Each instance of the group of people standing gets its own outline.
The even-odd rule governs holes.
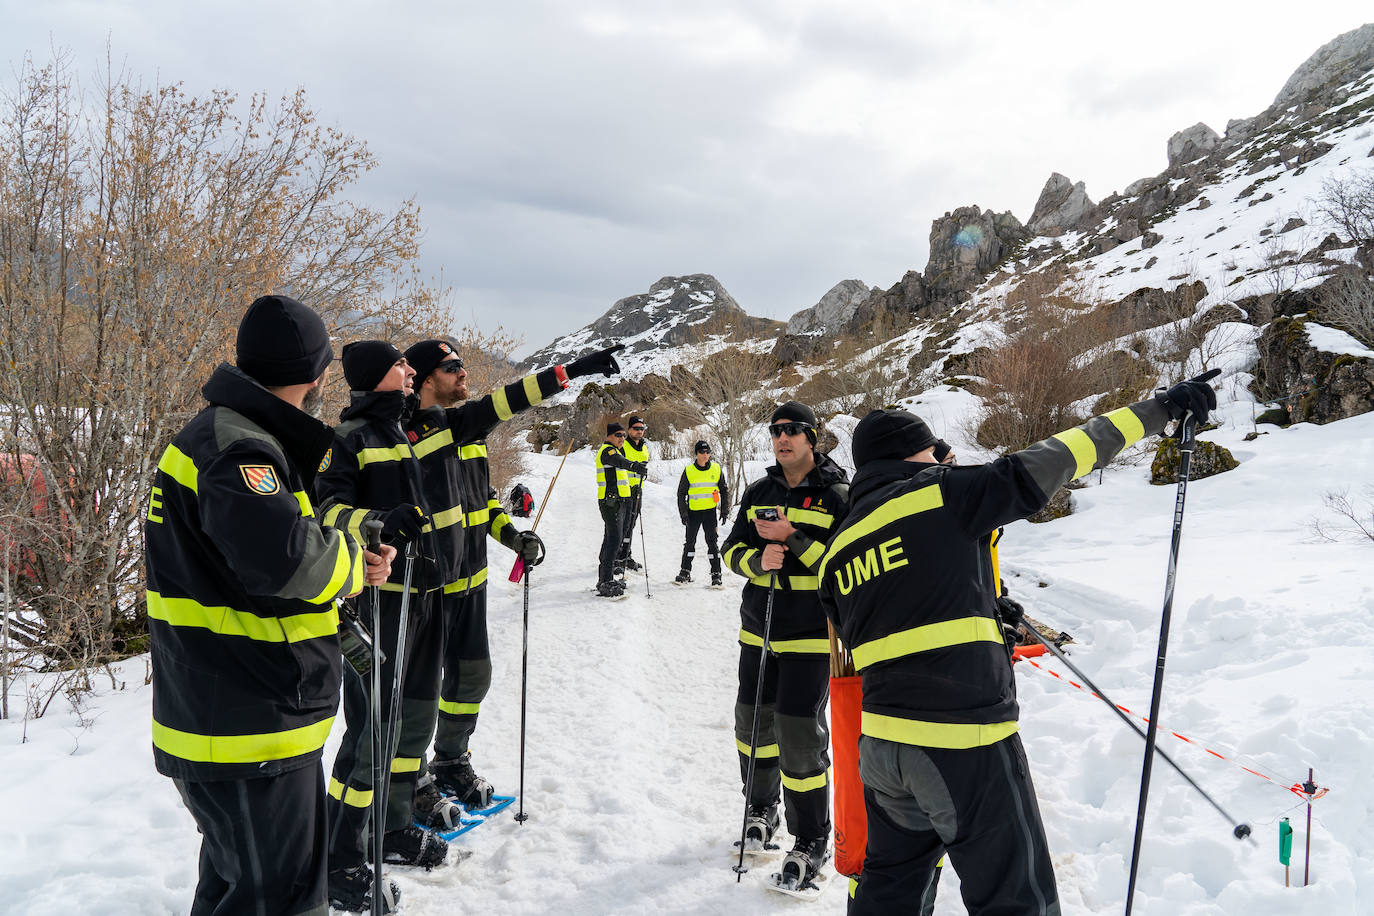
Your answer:
[[[202,390],[208,404],[174,439],[158,462],[145,525],[148,613],[153,663],[153,740],[156,768],[173,779],[203,836],[193,914],[282,913],[325,916],[329,907],[358,912],[372,908],[372,876],[366,866],[371,833],[380,832],[386,862],[433,867],[446,860],[446,843],[415,823],[452,827],[460,804],[481,808],[491,797],[491,786],[474,772],[468,744],[491,680],[486,617],[487,535],[536,565],[544,554],[537,534],[515,530],[491,487],[484,439],[499,423],[561,391],[576,376],[619,372],[612,347],[532,375],[470,401],[463,360],[445,340],[423,340],[402,351],[386,340],[354,341],[340,355],[351,400],[333,429],[318,418],[333,352],[325,324],[313,310],[286,296],[266,296],[250,304],[238,327],[235,365],[221,364]],[[381,631],[369,634],[378,648],[405,645],[405,655],[348,656],[362,669],[381,659],[380,697],[363,671],[342,663],[339,602],[357,600],[345,613],[371,620],[375,595]],[[373,717],[398,723],[384,754],[390,779],[383,824],[373,824]],[[342,691],[346,727],[327,787],[320,764]],[[380,523],[380,545],[368,549],[369,523]],[[394,908],[397,890],[389,884],[383,910]],[[398,640],[404,606],[407,639]],[[400,666],[399,696],[390,689]]]
[[[423,340],[402,351],[386,340],[355,341],[341,351],[351,401],[334,429],[317,419],[333,353],[325,325],[312,310],[286,296],[267,296],[251,304],[238,327],[235,365],[221,364],[202,389],[208,405],[175,437],[158,462],[146,519],[147,604],[153,663],[153,746],[157,770],[172,778],[203,836],[193,914],[276,913],[317,916],[372,907],[368,834],[380,831],[386,862],[433,867],[446,859],[445,841],[414,823],[447,827],[458,815],[455,802],[478,808],[491,799],[491,786],[474,772],[469,746],[491,678],[485,596],[488,534],[532,565],[544,557],[538,536],[515,529],[490,486],[484,439],[500,423],[556,394],[576,376],[617,373],[616,346],[538,372],[472,401],[462,359],[445,340]],[[863,874],[850,891],[851,914],[892,913],[933,900],[937,864],[948,854],[970,913],[1058,914],[1057,891],[1017,722],[1015,687],[1002,630],[991,543],[998,527],[1037,511],[1062,484],[1109,461],[1122,448],[1188,414],[1201,423],[1217,402],[1209,386],[1194,379],[982,466],[954,466],[948,446],[906,410],[874,410],[853,431],[854,477],[817,447],[819,423],[813,409],[792,400],[777,407],[767,426],[776,462],[744,490],[721,552],[715,522],[729,519],[730,491],[707,442],[699,441],[678,482],[678,506],[687,534],[677,583],[690,582],[697,535],[705,532],[715,586],[723,565],[743,578],[735,733],[749,831],[767,843],[784,822],[796,842],[789,856],[809,882],[830,855],[830,741],[826,718],[832,638],[847,646],[864,681],[860,767],[869,829]],[[611,424],[596,454],[597,496],[605,530],[598,561],[598,595],[621,595],[649,459],[642,416]],[[373,594],[380,612],[376,646],[397,647],[403,606],[408,617],[404,658],[384,657],[379,691],[340,654],[340,609],[369,620]],[[384,824],[373,823],[373,716],[395,717]],[[342,691],[346,729],[327,786],[320,763]],[[367,530],[380,526],[381,542],[370,548]],[[388,689],[400,665],[399,696]]]

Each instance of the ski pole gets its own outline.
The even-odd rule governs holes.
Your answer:
[[[553,488],[556,482],[573,443],[570,439],[561,459],[560,463],[547,488],[544,499],[536,513],[535,520],[529,531],[536,530]],[[522,557],[517,555],[508,579],[511,583],[519,581],[524,571],[525,565]]]
[[[382,916],[383,827],[386,807],[385,793],[378,791],[384,778],[382,760],[384,755],[381,722],[381,615],[380,586],[369,587],[372,606],[373,662],[371,677],[372,684],[369,729],[372,746],[372,786],[374,793],[372,808],[372,897],[371,908],[372,916]],[[380,538],[383,524],[375,519],[364,522],[368,551],[378,555],[381,551]]]
[[[742,874],[749,870],[744,864],[744,855],[748,824],[748,812],[752,797],[758,741],[760,711],[767,660],[767,655],[777,578],[776,570],[771,572],[765,614],[756,690],[753,710],[749,761],[747,767],[745,786],[745,808],[741,832],[739,862],[733,869],[737,875],[737,884],[742,880]]]
[[[529,569],[524,571],[523,594],[522,653],[521,696],[519,786],[519,809],[514,819],[521,825],[529,818],[523,807],[525,775],[528,652],[530,578]]]
[[[645,538],[643,520],[643,483],[641,483],[639,498],[639,506],[638,519],[641,538],[641,549],[644,561],[642,565],[644,573],[646,589],[646,598],[652,598],[650,591],[650,587],[649,572],[647,566],[647,548]]]
[[[1181,419],[1180,462],[1165,593],[1148,725],[1146,732],[1146,742],[1125,909],[1126,916],[1130,916],[1137,877],[1153,758],[1157,736],[1157,722],[1162,696],[1163,681],[1186,494],[1191,457],[1194,446],[1195,416],[1188,410]],[[1196,381],[1205,382],[1219,374],[1219,370],[1213,370],[1197,377]]]
[[[405,665],[405,655],[408,632],[409,609],[414,561],[416,557],[416,541],[410,538],[406,544],[402,595],[399,609],[393,671],[392,690],[385,734],[386,745],[383,750],[380,783],[374,781],[375,801],[378,814],[374,814],[374,844],[378,854],[382,852],[382,841],[385,831],[385,816],[390,785],[390,771],[397,740],[401,699],[400,695]],[[381,887],[379,882],[374,891],[374,910],[378,905]]]
[[[1026,624],[1025,629],[1029,632],[1072,672],[1094,695],[1105,703],[1122,721],[1142,738],[1146,737],[1144,731],[1134,722],[1099,688],[1077,666],[1073,664],[1061,650],[1036,630],[1034,626]],[[1162,749],[1156,746],[1155,753],[1166,762],[1224,818],[1231,823],[1234,836],[1238,839],[1245,839],[1251,835],[1250,825],[1235,820],[1204,790]]]

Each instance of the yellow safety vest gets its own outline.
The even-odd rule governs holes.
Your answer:
[[[721,467],[713,461],[709,462],[706,468],[701,468],[693,461],[687,465],[685,472],[688,482],[688,510],[714,509],[719,503],[720,499],[719,483],[721,479]]]
[[[630,484],[628,480],[629,472],[603,464],[603,456],[608,449],[619,454],[619,449],[609,443],[604,443],[597,451],[595,461],[597,485],[597,500],[606,499],[607,491],[607,474],[611,476],[616,493],[621,497],[627,497],[631,495]]]
[[[632,461],[648,463],[650,457],[647,442],[641,447],[636,447],[632,441],[627,437],[622,449],[625,456]],[[630,488],[641,486],[642,476],[634,472],[624,472],[628,479]]]

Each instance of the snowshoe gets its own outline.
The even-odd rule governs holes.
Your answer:
[[[448,850],[448,844],[443,838],[432,832],[411,825],[400,829],[386,832],[383,841],[383,860],[389,864],[421,867],[427,870],[444,863]]]
[[[345,912],[370,913],[372,908],[372,872],[367,865],[359,865],[348,868],[333,870],[328,874],[328,901],[331,908]],[[402,893],[395,883],[384,879],[381,912],[387,914],[395,913]]]
[[[614,599],[623,597],[625,592],[623,584],[611,580],[605,582],[599,583],[596,588],[596,594],[598,597]]]
[[[627,570],[636,572],[642,570],[642,565],[629,556],[624,561],[624,568]]]
[[[793,848],[783,860],[781,871],[770,875],[766,883],[769,888],[781,893],[813,901],[820,896],[824,879],[819,872],[830,857],[828,836],[810,839],[797,838]]]
[[[449,834],[467,823],[462,806],[446,796],[440,791],[431,773],[417,786],[413,804],[413,818],[417,826],[438,832],[447,839]]]
[[[745,853],[775,850],[779,848],[777,844],[771,842],[779,826],[779,813],[776,805],[768,806],[748,806],[745,830]]]
[[[718,589],[723,588],[722,574],[718,572],[713,572],[711,576],[709,588]]]
[[[680,585],[692,582],[690,572],[683,570],[677,575],[673,581],[676,584]]]
[[[486,779],[476,775],[471,765],[471,752],[466,752],[455,760],[433,763],[430,769],[434,779],[434,783],[438,790],[455,799],[463,806],[471,811],[488,807],[491,803],[494,789]]]

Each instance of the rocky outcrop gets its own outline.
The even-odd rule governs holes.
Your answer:
[[[1198,159],[1210,153],[1220,145],[1222,139],[1214,130],[1204,123],[1200,122],[1190,127],[1176,133],[1169,139],[1167,147],[1168,162],[1171,167]]]
[[[1084,182],[1074,183],[1064,175],[1054,172],[1048,179],[1037,201],[1028,225],[1030,232],[1035,235],[1056,235],[1066,231],[1084,228],[1096,205],[1086,195]]]
[[[974,205],[957,209],[932,222],[929,240],[930,256],[923,275],[929,301],[945,308],[969,298],[968,293],[1018,245],[1031,236],[1011,212],[997,214]]]
[[[1240,465],[1228,449],[1213,442],[1197,439],[1194,443],[1194,449],[1190,457],[1188,476],[1189,481],[1202,479],[1234,469]],[[1165,437],[1160,443],[1151,465],[1150,483],[1158,486],[1178,483],[1181,456],[1178,439]]]
[[[1283,109],[1319,93],[1326,88],[1374,67],[1374,22],[1341,35],[1321,47],[1292,74],[1276,97],[1272,107]]]
[[[848,279],[836,284],[814,305],[791,316],[787,323],[786,334],[793,335],[833,331],[843,327],[847,323],[861,303],[877,290],[856,279]]]
[[[929,313],[931,304],[930,296],[921,273],[913,270],[907,272],[899,282],[886,291],[876,291],[857,307],[849,322],[845,325],[844,330],[852,333],[877,324],[898,324],[910,321],[914,317]]]
[[[1374,358],[1316,349],[1309,338],[1306,319],[1281,316],[1266,326],[1257,343],[1260,357],[1254,371],[1255,379],[1252,387],[1262,400],[1286,405],[1293,421],[1322,424],[1374,410]]]

